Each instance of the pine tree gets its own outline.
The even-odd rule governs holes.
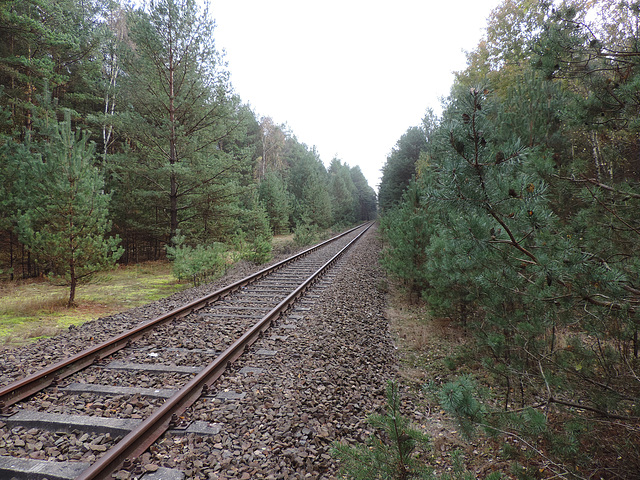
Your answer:
[[[329,227],[333,223],[328,183],[328,174],[316,152],[299,143],[295,138],[290,138],[285,153],[286,160],[290,165],[286,179],[287,189],[292,195],[293,210],[292,217],[294,225],[298,226],[312,224],[322,229]]]
[[[73,0],[61,0],[53,2],[38,0],[13,0],[0,3],[0,83],[6,87],[8,95],[3,99],[11,112],[14,125],[31,130],[34,107],[47,108],[39,100],[47,89],[57,101],[59,106],[72,109],[75,117],[85,122],[88,115],[97,111],[100,104],[99,94],[92,89],[100,80],[100,63],[96,49],[97,44],[95,22],[101,11],[101,4],[93,1],[77,2]]]
[[[398,383],[389,381],[386,389],[387,399],[387,411],[381,415],[372,415],[368,418],[368,422],[375,430],[366,445],[348,446],[336,442],[333,447],[333,454],[343,462],[342,469],[347,478],[357,480],[391,480],[430,479],[434,478],[431,470],[427,464],[419,458],[419,454],[428,451],[430,443],[429,437],[411,426],[409,420],[400,413],[400,397]]]
[[[245,196],[239,207],[239,212],[236,216],[237,220],[237,226],[235,240],[237,249],[242,252],[243,257],[258,264],[264,263],[268,261],[272,258],[272,234],[269,223],[269,216],[263,204],[262,204],[256,191],[251,194]]]
[[[368,185],[367,181],[359,166],[355,166],[350,169],[351,178],[357,193],[357,204],[356,221],[366,221],[376,219],[377,203],[376,194],[372,187]]]
[[[385,235],[386,245],[382,258],[382,265],[397,278],[402,280],[408,290],[410,297],[414,294],[420,297],[425,294],[430,281],[430,276],[426,275],[425,264],[427,260],[427,247],[434,232],[429,221],[428,210],[422,199],[423,194],[418,182],[414,181],[409,184],[404,194],[402,203],[393,209],[387,210],[381,222],[381,227]]]
[[[276,172],[272,171],[268,171],[259,184],[259,197],[265,208],[269,218],[270,227],[274,235],[285,234],[289,232],[290,216],[292,212],[290,204],[290,195],[287,191],[284,182]]]
[[[426,134],[421,127],[412,127],[400,138],[386,162],[382,170],[382,177],[379,192],[379,202],[381,210],[389,209],[396,205],[401,201],[403,193],[416,173],[416,165],[420,157],[421,152],[425,151],[427,146]]]
[[[329,170],[329,190],[331,198],[334,223],[338,225],[349,225],[355,222],[357,218],[358,208],[358,201],[356,188],[351,177],[349,166],[342,163],[339,159],[334,158],[331,163]]]
[[[558,8],[526,1],[506,2],[492,19],[490,44],[481,45],[466,71],[459,74],[441,120],[428,139],[427,154],[419,176],[420,202],[405,198],[400,208],[384,219],[395,231],[386,232],[398,258],[410,250],[415,238],[398,233],[398,212],[408,212],[413,202],[422,208],[423,222],[428,225],[424,262],[400,269],[410,281],[428,280],[424,295],[436,312],[465,322],[466,330],[474,334],[475,357],[492,384],[499,383],[501,395],[476,410],[470,389],[460,381],[445,388],[450,409],[463,420],[468,431],[476,421],[488,428],[541,446],[560,476],[590,469],[590,477],[605,471],[600,460],[613,454],[627,466],[640,464],[633,432],[637,423],[640,386],[637,377],[640,288],[638,281],[640,227],[636,213],[639,206],[637,116],[638,54],[637,4],[604,0],[596,2],[572,1]],[[487,77],[483,86],[471,86],[474,80]],[[621,435],[614,440],[610,434],[614,429]],[[495,40],[507,37],[501,46]]]
[[[223,148],[243,125],[238,98],[231,95],[227,72],[213,41],[214,22],[209,18],[207,8],[199,8],[193,0],[159,0],[148,3],[146,11],[138,10],[130,15],[129,40],[132,46],[124,64],[125,75],[121,81],[123,98],[131,108],[119,114],[116,126],[130,138],[135,147],[136,162],[120,166],[121,170],[143,177],[148,186],[144,191],[147,202],[162,215],[164,240],[172,239],[179,227],[184,234],[191,235],[189,222],[206,215],[210,222],[216,219],[210,213],[239,195],[237,184],[238,167],[242,161]]]
[[[38,144],[32,144],[29,135],[26,140],[26,150],[36,149],[41,154],[26,157],[21,167],[25,181],[23,195],[29,199],[29,204],[19,220],[20,239],[32,251],[43,268],[47,270],[52,278],[61,279],[70,287],[68,307],[74,305],[77,284],[89,278],[92,274],[112,266],[122,253],[117,237],[106,238],[110,225],[108,214],[109,196],[103,192],[104,181],[101,174],[94,164],[95,149],[93,144],[88,144],[88,134],[78,134],[72,130],[70,116],[68,111],[63,122],[58,123],[52,118],[42,118],[41,133],[48,139]]]

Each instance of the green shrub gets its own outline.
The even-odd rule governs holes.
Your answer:
[[[313,244],[317,239],[318,229],[317,225],[306,223],[299,223],[296,227],[294,231],[294,242],[299,246],[305,246]]]
[[[166,247],[168,257],[172,262],[172,273],[179,280],[191,279],[195,287],[210,278],[214,278],[223,274],[226,268],[226,249],[224,245],[220,243],[216,243],[207,246],[199,245],[193,247],[184,244],[184,236],[179,235],[174,238],[174,245]]]
[[[449,473],[435,474],[428,463],[431,448],[428,436],[410,426],[410,421],[399,412],[400,398],[397,382],[389,381],[387,387],[387,409],[384,415],[372,415],[366,420],[375,430],[365,445],[350,446],[335,442],[332,451],[333,455],[342,461],[341,473],[346,479],[361,480],[406,480],[410,479],[449,480],[475,480],[476,474],[465,468],[461,452],[457,450],[452,453],[452,463],[449,469]],[[474,386],[470,383],[461,387],[466,398],[462,403],[474,401],[466,391]],[[499,480],[504,477],[498,472],[493,472],[487,476],[485,480]],[[439,389],[435,384],[427,385],[429,392],[434,393]],[[459,385],[456,390],[461,390]]]
[[[461,428],[461,433],[467,438],[471,438],[475,432],[475,427],[484,422],[486,411],[484,406],[476,399],[477,389],[474,381],[469,376],[463,376],[453,381],[448,383],[443,386],[439,394],[439,398],[442,406],[449,413],[455,416],[459,423]]]
[[[262,264],[271,260],[272,256],[272,244],[271,237],[262,235],[255,238],[253,242],[245,247],[245,252],[243,255],[244,258],[257,264]]]
[[[387,386],[387,412],[382,415],[372,415],[368,418],[368,422],[375,430],[365,445],[349,446],[334,442],[332,453],[343,462],[342,472],[348,479],[363,480],[403,480],[411,478],[420,479],[429,479],[433,478],[431,470],[419,457],[417,453],[426,451],[429,447],[429,438],[419,431],[410,427],[409,420],[400,414],[400,397],[397,383],[389,382]]]

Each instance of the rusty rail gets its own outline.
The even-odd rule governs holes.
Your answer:
[[[88,348],[68,358],[0,388],[0,409],[3,413],[7,412],[9,407],[21,400],[40,391],[54,383],[86,367],[123,348],[157,326],[170,320],[183,317],[206,306],[275,271],[286,265],[307,255],[361,227],[357,226],[329,239],[234,283],[144,323],[104,342]]]
[[[287,297],[275,307],[213,361],[202,371],[171,397],[157,410],[79,476],[75,480],[109,480],[111,476],[126,460],[139,456],[169,428],[172,418],[176,418],[198,399],[222,374],[230,364],[234,362],[251,345],[324,273],[373,225],[369,224],[363,231],[299,286]]]

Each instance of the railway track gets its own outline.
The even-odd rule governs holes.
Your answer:
[[[225,389],[211,396],[212,386],[223,373],[266,332],[269,327],[298,301],[367,229],[367,225],[352,230],[206,296],[149,321],[0,389],[1,423],[15,433],[24,432],[24,440],[11,440],[13,447],[25,446],[30,440],[42,443],[26,458],[0,455],[0,478],[107,479],[121,467],[128,467],[168,430],[205,436],[217,434],[216,423],[194,420],[187,410],[199,398],[228,399],[241,394]],[[180,478],[180,472],[153,467],[145,471],[138,466],[137,477],[164,479]],[[92,462],[77,461],[65,454],[74,443],[81,443],[90,454],[80,456]],[[32,439],[36,430],[52,431],[50,443]],[[274,350],[263,349],[258,353],[268,357]],[[247,374],[257,373],[249,368]]]

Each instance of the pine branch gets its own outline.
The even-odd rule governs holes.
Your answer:
[[[481,423],[480,426],[488,430],[491,430],[501,434],[515,439],[519,442],[525,445],[546,461],[549,469],[554,473],[556,477],[564,478],[569,474],[565,466],[555,462],[548,457],[540,450],[520,435],[516,433],[496,428],[495,426]],[[589,480],[585,477],[579,476],[574,472],[571,472],[571,478],[576,478],[580,480]],[[552,465],[558,471],[555,471],[548,465]]]
[[[634,227],[627,222],[618,215],[618,213],[611,209],[600,200],[591,189],[587,186],[586,188],[594,200],[596,200],[601,206],[615,217],[619,221],[629,229],[639,235],[640,235],[640,230]]]
[[[636,417],[624,416],[613,414],[607,412],[596,408],[557,399],[551,395],[547,400],[547,404],[553,403],[584,410],[596,413],[604,417],[613,419],[629,421],[637,422],[640,421],[640,417]]]
[[[489,204],[487,209],[489,214],[503,227],[510,239],[507,243],[511,245],[527,256],[531,259],[533,264],[537,265],[539,262],[536,256],[520,245],[514,235],[506,224],[493,210]]]
[[[634,314],[638,311],[635,307],[628,305],[624,305],[618,302],[607,300],[600,300],[593,297],[601,297],[608,298],[601,294],[597,294],[593,296],[583,296],[582,298],[589,303],[598,306],[605,307],[612,310],[621,311],[627,309],[629,313]]]
[[[601,182],[595,178],[581,177],[583,178],[567,177],[556,175],[552,175],[556,178],[578,184],[590,183],[591,184],[616,194],[627,197],[636,199],[640,199],[640,194],[629,192],[622,191]]]

